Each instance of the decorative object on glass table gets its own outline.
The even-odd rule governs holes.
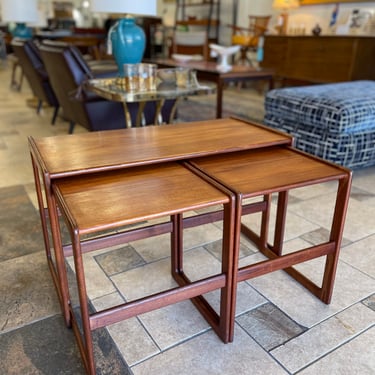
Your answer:
[[[160,80],[163,83],[168,84],[172,84],[174,85],[176,81],[176,70],[173,68],[166,68],[162,69],[158,69],[157,72],[157,76]]]
[[[119,82],[123,82],[125,90],[129,92],[133,92],[138,91],[138,87],[139,87],[138,83],[137,74],[137,65],[135,64],[124,64],[123,67],[123,75],[124,76],[120,77]]]
[[[156,0],[124,0],[120,1],[116,0],[92,0],[91,9],[93,12],[116,13],[128,14],[125,18],[120,19],[116,24],[111,27],[108,33],[108,42],[109,40],[108,52],[113,54],[121,76],[125,75],[123,70],[124,64],[135,63],[141,63],[145,49],[146,38],[143,29],[135,23],[135,18],[129,14],[152,15],[156,15]]]
[[[176,83],[177,87],[181,87],[185,88],[190,86],[190,68],[178,67],[176,69]]]
[[[139,64],[124,64],[123,69],[123,77],[120,77],[118,81],[123,85],[125,90],[129,92],[137,92],[156,91],[156,78],[157,66],[154,64],[147,64],[141,63]]]
[[[142,63],[138,65],[139,89],[139,91],[143,92],[144,91],[155,91],[156,89],[156,80],[157,64],[152,64]]]
[[[185,88],[192,87],[198,87],[199,85],[197,78],[196,71],[192,69],[184,67],[178,67],[174,68],[157,69],[157,76],[160,81],[158,85],[158,89],[165,89],[172,86],[175,87]]]

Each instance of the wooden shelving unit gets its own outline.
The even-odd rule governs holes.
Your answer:
[[[177,0],[175,18],[177,27],[178,25],[185,26],[200,26],[206,27],[208,36],[211,41],[217,42],[219,33],[220,17],[220,0]],[[202,13],[204,13],[204,18],[201,18]],[[191,10],[193,14],[187,14]]]

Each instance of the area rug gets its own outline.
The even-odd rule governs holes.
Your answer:
[[[223,95],[223,117],[237,116],[249,120],[259,122],[263,122],[264,114],[264,94],[263,90],[257,87],[239,88],[235,86],[225,88]],[[211,95],[193,96],[181,100],[178,104],[177,115],[177,121],[187,122],[214,119],[216,116],[216,94],[209,94]]]

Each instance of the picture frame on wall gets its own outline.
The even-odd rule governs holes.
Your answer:
[[[341,0],[337,1],[333,0],[300,0],[300,5],[308,5],[327,4],[348,3],[358,3],[371,2],[371,0]]]

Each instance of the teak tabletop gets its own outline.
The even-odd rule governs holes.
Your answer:
[[[79,231],[80,235],[91,233],[100,230],[108,230],[135,223],[134,218],[140,222],[171,215],[189,210],[195,210],[206,206],[212,202],[222,204],[229,201],[228,197],[212,185],[206,182],[177,163],[170,162],[156,166],[144,166],[95,174],[85,175],[56,180],[55,187],[64,198],[65,206],[69,207],[71,217],[74,217],[74,225]]]
[[[200,158],[193,160],[192,164],[207,174],[215,177],[215,179],[232,190],[244,198],[248,198],[259,195],[259,192],[266,193],[271,193],[283,187],[294,188],[307,185],[311,182],[318,183],[341,178],[346,177],[348,173],[346,169],[313,157],[310,155],[302,153],[295,149],[283,146],[284,147],[273,147],[234,153],[223,155]]]
[[[67,135],[35,139],[31,137],[29,138],[30,148],[43,172],[51,179],[100,171],[119,169],[127,167],[193,158],[197,157],[263,147],[272,145],[291,144],[292,138],[285,134],[260,125],[233,118],[184,123],[167,126],[151,126],[119,130],[96,132],[72,135]]]

